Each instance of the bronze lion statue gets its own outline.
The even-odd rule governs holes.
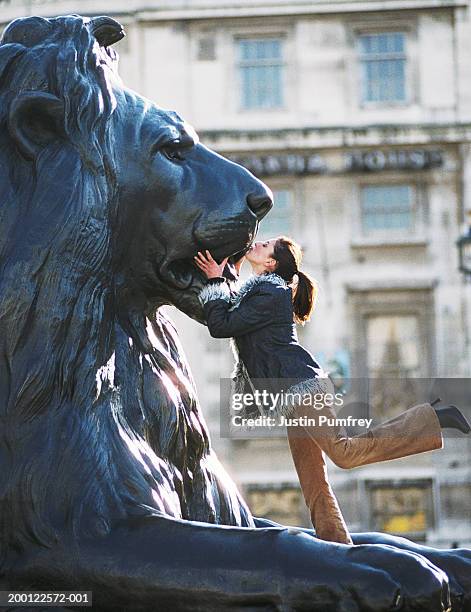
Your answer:
[[[270,191],[248,171],[204,147],[186,121],[124,87],[117,73],[117,54],[110,46],[124,35],[121,25],[108,17],[86,18],[73,15],[47,19],[34,16],[13,21],[5,30],[0,45],[0,539],[0,590],[92,590],[94,611],[297,611],[340,612],[408,610],[431,612],[471,609],[471,552],[464,549],[440,551],[378,533],[352,535],[357,546],[350,547],[317,539],[313,530],[282,526],[254,517],[214,453],[189,366],[173,323],[158,308],[169,303],[203,323],[198,293],[205,281],[191,259],[199,249],[209,248],[217,259],[240,253],[252,243],[259,222],[272,206]]]

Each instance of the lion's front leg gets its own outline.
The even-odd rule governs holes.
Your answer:
[[[219,612],[226,610],[266,609],[283,611],[344,612],[407,610],[434,612],[443,612],[442,599],[448,596],[446,577],[439,570],[433,571],[422,563],[416,555],[390,547],[375,545],[348,546],[321,541],[296,528],[269,527],[257,529],[223,526],[158,516],[122,521],[108,536],[65,546],[60,550],[42,550],[17,569],[9,582],[17,587],[27,583],[29,589],[35,582],[57,588],[65,584],[70,588],[93,591],[94,610],[101,611],[131,610],[135,612],[147,610],[167,610],[199,612]],[[418,597],[410,597],[411,585],[415,586]],[[398,565],[402,568],[400,580],[396,579]]]

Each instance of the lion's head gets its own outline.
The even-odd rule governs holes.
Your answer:
[[[2,39],[0,68],[5,86],[11,74],[15,74],[15,85],[1,89],[3,118],[8,127],[8,157],[16,167],[18,177],[29,175],[30,184],[22,186],[22,201],[47,196],[49,209],[58,205],[54,221],[63,234],[68,227],[63,216],[70,216],[70,208],[76,201],[83,201],[81,232],[75,237],[67,236],[68,248],[75,248],[75,259],[96,258],[91,265],[101,261],[103,273],[112,274],[119,299],[125,302],[132,296],[152,308],[165,303],[173,304],[194,318],[201,320],[201,307],[196,296],[205,280],[192,258],[199,250],[210,249],[217,261],[245,249],[253,240],[259,222],[272,206],[271,193],[264,184],[242,167],[213,152],[200,143],[194,129],[174,112],[163,109],[124,86],[117,74],[117,54],[108,46],[125,35],[119,23],[104,17],[92,19],[70,16],[51,19],[36,17],[15,20],[6,28]],[[95,234],[99,240],[78,247],[83,237]],[[107,239],[103,243],[103,228]]]
[[[49,19],[34,17],[15,20],[5,29],[0,47],[0,533],[8,532],[13,547],[25,546],[27,541],[51,541],[64,526],[86,525],[91,533],[107,531],[112,517],[160,511],[179,517],[250,524],[249,511],[214,459],[192,379],[174,327],[157,308],[171,303],[198,320],[202,315],[197,293],[205,281],[192,259],[198,250],[210,249],[217,260],[245,249],[254,238],[258,222],[271,206],[270,191],[248,171],[201,146],[193,129],[174,112],[166,111],[124,87],[117,74],[117,55],[109,46],[124,35],[118,22],[106,17],[90,19],[74,15]]]

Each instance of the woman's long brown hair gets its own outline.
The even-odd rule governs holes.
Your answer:
[[[274,246],[273,257],[277,262],[275,273],[279,275],[290,284],[295,274],[298,274],[298,282],[296,290],[294,293],[293,304],[294,318],[297,323],[303,324],[309,321],[315,306],[318,290],[317,282],[306,272],[299,270],[302,258],[302,251],[300,246],[293,240],[287,236],[282,235],[277,238]]]

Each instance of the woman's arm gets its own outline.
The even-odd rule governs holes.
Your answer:
[[[199,295],[199,299],[203,306],[205,317],[209,331],[212,337],[221,338],[239,336],[259,329],[271,323],[274,301],[274,297],[271,292],[260,287],[248,293],[234,310],[228,311],[231,306],[229,288],[224,280],[211,279],[211,282],[202,289]]]

